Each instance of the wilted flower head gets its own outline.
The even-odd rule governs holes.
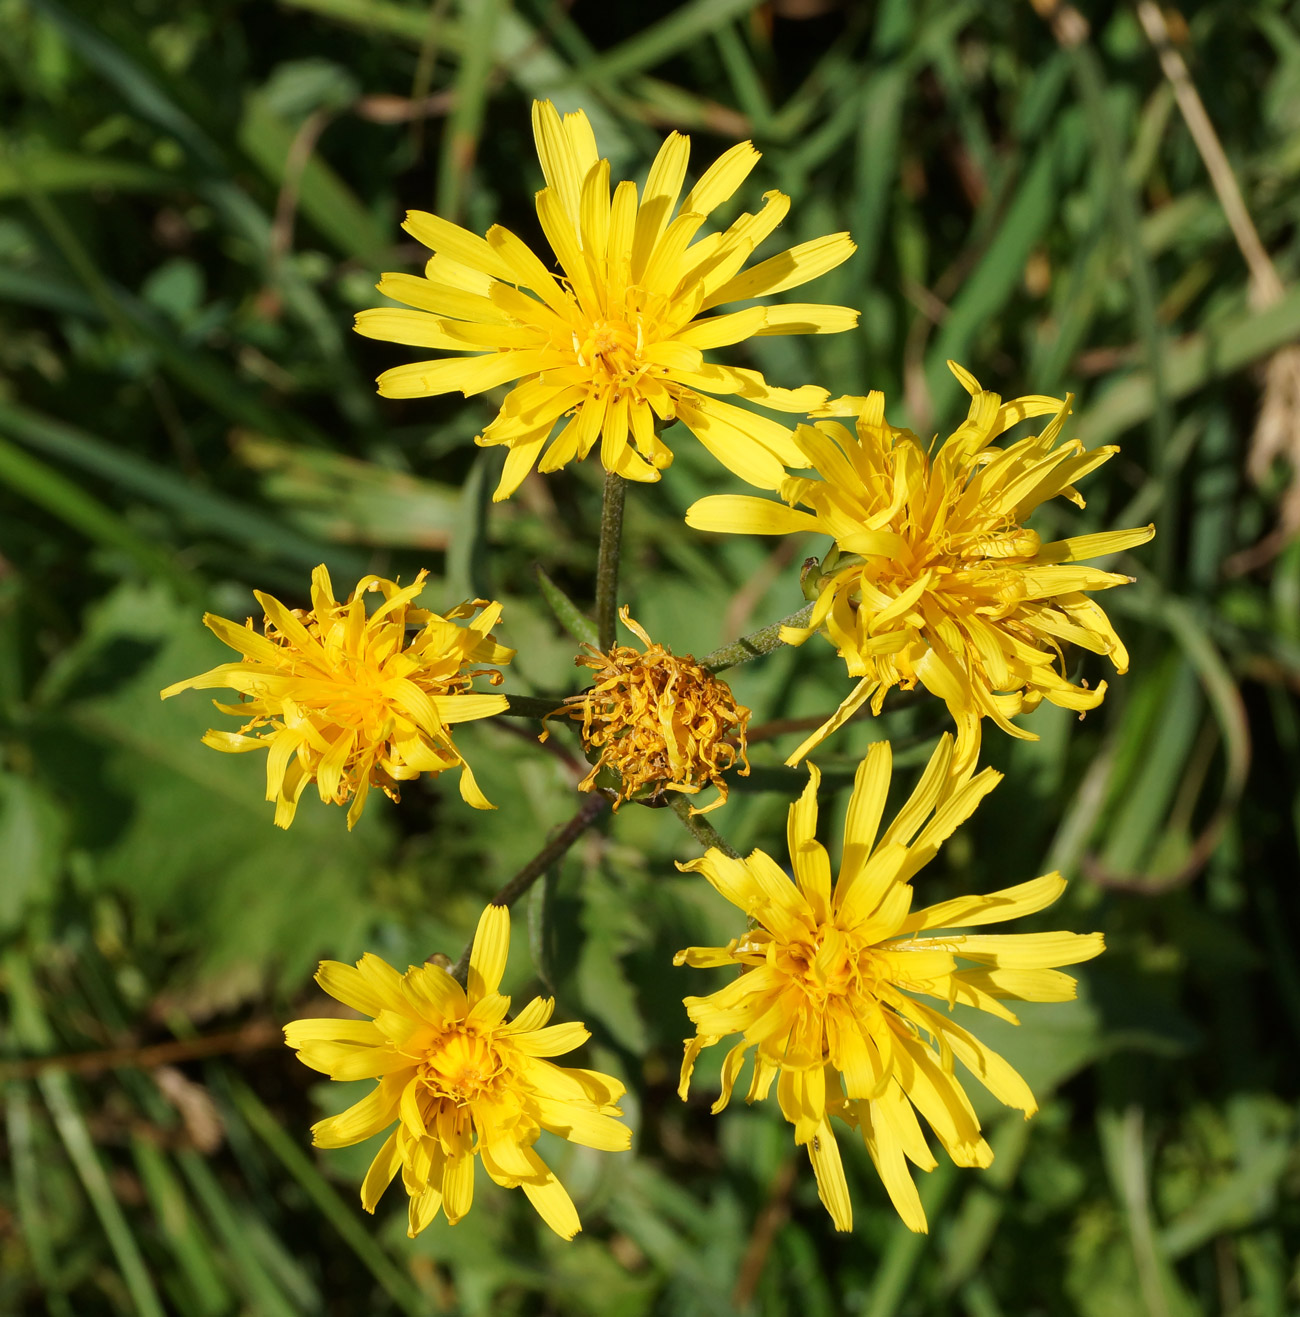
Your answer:
[[[586,456],[599,438],[603,468],[633,480],[656,481],[674,456],[656,432],[656,425],[681,420],[717,459],[758,487],[777,489],[787,465],[800,460],[786,426],[717,398],[730,395],[778,411],[803,413],[827,398],[823,388],[771,388],[759,372],[707,363],[703,352],[760,335],[840,332],[857,324],[856,310],[810,303],[761,306],[700,318],[714,308],[795,288],[837,266],[855,250],[846,233],[807,241],[741,272],[746,261],[787,215],[790,199],[770,190],[757,214],[743,214],[727,229],[693,241],[710,214],[736,191],[760,158],[748,141],[723,153],[679,203],[688,163],[689,139],[674,132],[663,142],[639,200],[634,182],[619,182],[611,197],[609,160],[599,158],[593,130],[584,112],[560,116],[549,100],[533,104],[534,137],[547,186],[535,195],[538,217],[561,274],[510,231],[494,225],[484,239],[425,211],[408,213],[406,231],[435,252],[423,277],[386,273],[378,290],[412,309],[372,309],[358,315],[357,330],[367,336],[447,352],[466,353],[389,369],[378,378],[381,395],[403,398],[462,391],[466,396],[513,383],[498,415],[475,441],[510,449],[495,498],[508,497],[534,466],[547,473]]]
[[[818,770],[809,764],[810,783],[789,814],[789,849],[794,881],[762,850],[734,860],[715,849],[681,868],[697,871],[748,917],[750,928],[723,948],[687,948],[675,963],[741,970],[725,987],[707,997],[687,997],[684,1004],[699,1034],[686,1044],[680,1091],[684,1099],[698,1053],[730,1034],[742,1035],[725,1057],[715,1114],[726,1106],[748,1052],[756,1053],[747,1101],[763,1099],[776,1079],[778,1102],[813,1164],[822,1200],[840,1231],[852,1228],[852,1209],[831,1119],[836,1116],[860,1131],[892,1202],[910,1229],[924,1232],[927,1223],[906,1161],[930,1171],[936,1164],[916,1116],[923,1116],[956,1165],[987,1167],[993,1156],[952,1064],[958,1059],[999,1101],[1032,1115],[1036,1101],[1019,1073],[949,1016],[953,1004],[969,1005],[1017,1024],[1002,1000],[1063,1001],[1075,996],[1075,980],[1054,967],[1086,961],[1104,950],[1101,934],[1043,933],[996,935],[935,932],[943,929],[999,922],[1041,910],[1056,900],[1066,885],[1057,873],[983,896],[964,896],[913,912],[911,880],[1001,778],[990,768],[973,777],[951,774],[952,739],[945,735],[911,797],[882,835],[878,833],[892,771],[889,742],[875,743],[859,768],[845,826],[842,862],[833,886],[828,853],[816,839]],[[943,1011],[916,1000],[917,994],[940,1000]]]
[[[312,610],[292,610],[263,592],[254,592],[265,614],[262,632],[207,613],[204,625],[243,657],[162,690],[163,699],[189,688],[228,688],[240,692],[240,704],[214,706],[246,721],[238,732],[207,730],[203,743],[227,753],[267,750],[267,799],[276,803],[275,824],[288,828],[304,791],[313,780],[324,803],[351,804],[347,817],[349,830],[360,816],[370,787],[377,786],[396,802],[401,781],[460,767],[460,795],[475,808],[492,809],[452,739],[450,724],[498,714],[508,706],[505,697],[471,690],[476,676],[500,683],[500,672],[471,665],[509,662],[515,652],[498,644],[489,632],[501,615],[500,603],[469,600],[441,615],[411,605],[423,590],[427,572],[421,571],[409,587],[375,576],[363,577],[345,604],[335,601],[328,572],[322,564],[312,574]],[[367,615],[366,594],[381,595],[382,602]]]
[[[285,1038],[303,1063],[338,1080],[378,1079],[377,1088],[350,1108],[312,1126],[315,1146],[341,1147],[360,1142],[399,1122],[372,1162],[361,1189],[362,1206],[370,1213],[400,1168],[409,1198],[409,1233],[413,1238],[443,1210],[453,1226],[471,1209],[476,1154],[497,1185],[522,1188],[546,1223],[566,1240],[582,1228],[570,1196],[533,1148],[543,1129],[583,1146],[617,1152],[630,1147],[630,1130],[614,1119],[624,1087],[616,1079],[592,1070],[562,1068],[545,1059],[572,1051],[591,1036],[581,1023],[548,1025],[554,999],[535,999],[508,1022],[510,998],[498,992],[509,949],[510,919],[507,907],[491,905],[481,915],[472,949],[466,990],[445,970],[434,965],[413,966],[403,975],[375,955],[366,955],[355,965],[322,961],[316,979],[328,994],[374,1020],[310,1019],[287,1024]]]
[[[860,682],[831,719],[786,761],[794,764],[869,700],[877,713],[889,688],[922,685],[945,701],[957,725],[957,764],[966,769],[976,761],[984,716],[1016,738],[1037,739],[1009,720],[1044,700],[1082,712],[1101,703],[1106,683],[1092,690],[1065,678],[1062,645],[1067,642],[1108,656],[1119,673],[1127,671],[1128,654],[1103,610],[1084,593],[1127,583],[1132,577],[1078,564],[1085,559],[1117,553],[1150,540],[1154,526],[1047,542],[1022,524],[1036,507],[1058,494],[1083,507],[1074,483],[1119,451],[1114,445],[1086,451],[1077,439],[1057,444],[1072,401],[1034,395],[1003,402],[958,365],[948,363],[972,397],[968,418],[933,454],[911,432],[885,422],[883,395],[841,400],[824,411],[857,412],[857,436],[834,420],[799,427],[795,441],[818,478],[789,477],[780,490],[784,505],[750,496],[715,496],[698,501],[687,513],[688,524],[702,530],[775,534],[809,530],[831,535],[835,542],[815,580],[816,597],[807,629],[784,628],[782,638],[797,645],[822,628]],[[1024,418],[1053,414],[1043,433],[997,448],[992,442]]]
[[[653,787],[694,795],[710,784],[718,787],[718,797],[704,809],[690,808],[693,814],[707,813],[725,804],[729,790],[723,774],[740,763],[740,775],[749,775],[745,734],[751,710],[737,703],[729,687],[688,655],[679,658],[654,641],[624,607],[619,610],[622,621],[645,646],[644,652],[618,644],[605,654],[589,644],[575,662],[595,670],[595,684],[581,695],[570,697],[563,710],[582,723],[581,734],[586,751],[599,751],[599,757],[579,788],[592,791],[601,770],[608,768],[621,779],[617,804]]]

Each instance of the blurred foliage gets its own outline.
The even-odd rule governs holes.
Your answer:
[[[1288,294],[1268,310],[1252,307],[1244,264],[1149,43],[1128,5],[1090,7],[1091,35],[1067,49],[1027,4],[692,1],[668,8],[541,0],[286,0],[279,6],[200,0],[0,0],[0,855],[4,1169],[0,1171],[0,1311],[27,1314],[718,1314],[1032,1314],[1276,1317],[1300,1311],[1300,861],[1300,542],[1242,572],[1226,566],[1271,530],[1290,473],[1253,488],[1243,474],[1266,358],[1300,334],[1300,7],[1291,0],[1204,0],[1174,29]],[[527,106],[535,94],[587,109],[616,168],[638,175],[667,126],[693,133],[696,172],[731,141],[751,135],[766,155],[750,186],[792,193],[788,241],[847,227],[861,250],[807,295],[864,308],[860,333],[745,345],[773,383],[887,390],[891,419],[939,431],[960,402],[943,360],[956,356],[1002,393],[1075,391],[1086,443],[1122,440],[1125,453],[1090,484],[1088,510],[1043,519],[1051,536],[1158,520],[1159,538],[1125,566],[1140,582],[1109,599],[1134,662],[1086,724],[1046,706],[1031,718],[1036,744],[984,738],[1007,780],[925,876],[927,899],[1019,881],[1056,866],[1077,880],[1052,924],[1107,933],[1077,1005],[1025,1010],[1022,1029],[981,1028],[1035,1083],[1044,1111],[1029,1125],[990,1110],[993,1169],[923,1176],[932,1236],[911,1237],[894,1216],[861,1149],[844,1140],[858,1227],[836,1237],[775,1105],[708,1116],[708,1073],[687,1105],[674,1096],[687,993],[708,976],[670,967],[674,949],[732,935],[725,903],[671,863],[698,850],[671,814],[626,806],[517,908],[512,986],[538,981],[595,1030],[587,1061],[628,1080],[633,1157],[548,1147],[587,1224],[572,1246],[554,1239],[517,1195],[484,1195],[466,1222],[407,1241],[400,1191],[364,1218],[355,1191],[372,1148],[311,1152],[307,1123],[350,1100],[342,1086],[315,1083],[275,1041],[274,1023],[321,1009],[312,964],[373,949],[399,965],[460,948],[483,902],[574,809],[571,732],[536,750],[526,724],[470,726],[466,750],[499,814],[475,815],[439,782],[372,805],[352,835],[338,812],[307,800],[290,835],[274,831],[257,769],[200,747],[207,706],[156,692],[223,657],[198,615],[243,616],[255,585],[299,602],[314,563],[347,577],[433,571],[431,598],[503,597],[514,691],[572,691],[572,648],[537,591],[535,563],[579,602],[591,600],[600,481],[590,465],[541,481],[484,515],[498,457],[471,446],[492,399],[381,403],[369,382],[394,353],[347,330],[379,274],[420,260],[397,226],[407,205],[535,235]],[[695,654],[793,610],[804,541],[704,540],[681,524],[691,500],[733,486],[688,443],[666,479],[629,499],[623,596],[655,637]],[[843,695],[842,665],[813,643],[737,671],[735,687],[759,723],[827,713]],[[734,846],[775,849],[797,783],[770,737],[716,822]],[[940,721],[917,705],[843,731],[822,765],[842,788],[862,747],[884,731],[915,765]]]

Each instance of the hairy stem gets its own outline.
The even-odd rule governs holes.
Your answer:
[[[689,798],[680,793],[673,793],[671,808],[687,829],[705,849],[716,848],[732,859],[739,858],[739,853],[726,842],[713,826],[701,816],[691,814]]]
[[[618,579],[626,481],[614,472],[606,472],[602,510],[596,590],[596,618],[598,634],[598,648],[607,653],[614,645],[616,633]]]
[[[534,697],[507,693],[508,707],[498,716],[505,717],[530,718],[544,719],[563,706],[564,696],[546,697]]]
[[[584,801],[579,810],[524,867],[519,870],[492,898],[490,904],[508,907],[528,890],[550,867],[556,863],[599,816],[607,803],[605,796],[594,794]],[[449,972],[463,987],[467,980],[469,962],[473,944],[472,939]]]
[[[795,613],[779,621],[718,648],[699,660],[702,666],[715,673],[774,651],[786,643],[780,637],[781,627],[805,627],[812,613],[813,604],[809,603]]]

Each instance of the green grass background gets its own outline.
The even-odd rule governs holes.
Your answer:
[[[782,5],[694,0],[671,8],[546,0],[0,1],[0,1029],[0,1312],[22,1314],[671,1314],[1271,1317],[1300,1312],[1300,891],[1300,542],[1243,573],[1225,565],[1273,528],[1290,474],[1280,465],[1258,489],[1244,475],[1266,359],[1300,332],[1300,6],[1280,0],[1206,0],[1172,24],[1287,293],[1263,312],[1157,59],[1128,4],[1090,6],[1088,40],[1064,49],[1029,5],[920,0]],[[1121,563],[1139,582],[1107,599],[1134,661],[1086,723],[1047,706],[1028,720],[1038,743],[985,736],[1006,781],[918,881],[928,900],[1064,869],[1072,890],[1038,925],[1104,930],[1109,945],[1075,1005],[1026,1009],[1022,1028],[981,1027],[1035,1081],[1044,1109],[1029,1125],[986,1104],[994,1167],[921,1176],[932,1234],[913,1237],[896,1220],[861,1148],[842,1138],[857,1218],[852,1236],[836,1236],[775,1106],[708,1115],[710,1069],[684,1106],[673,1092],[686,1021],[679,1000],[717,977],[670,967],[677,947],[731,936],[735,912],[672,861],[699,851],[671,813],[627,807],[517,907],[509,984],[549,992],[594,1031],[585,1061],[626,1078],[634,1156],[548,1148],[587,1225],[571,1246],[541,1228],[522,1197],[483,1184],[471,1216],[408,1241],[400,1185],[370,1220],[356,1202],[368,1149],[313,1153],[306,1126],[356,1095],[307,1073],[273,1038],[276,1023],[319,1009],[313,963],[373,949],[399,965],[461,948],[483,902],[576,807],[565,764],[499,725],[468,727],[463,743],[499,813],[475,815],[445,782],[413,786],[399,809],[375,796],[359,828],[308,798],[289,835],[273,829],[257,765],[198,745],[210,711],[201,695],[160,704],[158,688],[223,660],[199,615],[246,616],[254,586],[302,603],[311,566],[325,560],[343,589],[363,573],[431,571],[434,606],[479,593],[504,599],[513,691],[573,691],[572,647],[535,594],[534,562],[585,606],[591,598],[600,482],[592,464],[531,484],[509,505],[486,507],[500,457],[470,444],[495,400],[380,401],[371,378],[409,354],[349,332],[380,271],[420,267],[397,223],[408,206],[537,237],[528,104],[535,95],[587,110],[617,173],[638,178],[669,126],[692,134],[695,174],[731,142],[750,135],[765,154],[740,201],[779,186],[795,201],[782,240],[850,229],[858,255],[797,296],[862,307],[861,331],[819,340],[759,340],[734,354],[779,384],[887,390],[891,418],[943,433],[961,417],[949,356],[1004,394],[1074,391],[1085,443],[1122,442],[1124,452],[1087,481],[1088,510],[1043,509],[1050,535],[1158,521],[1158,539]],[[821,544],[699,537],[681,519],[696,496],[737,488],[680,430],[669,476],[629,498],[623,596],[656,637],[696,654],[797,607],[797,563]],[[844,694],[843,666],[820,641],[739,670],[734,684],[760,721],[828,712]],[[734,845],[783,851],[784,809],[803,778],[779,766],[790,738],[754,747],[755,775],[714,820]],[[854,757],[882,731],[895,739],[905,789],[944,718],[919,704],[843,732],[827,747],[824,825],[838,825]],[[151,1045],[205,1039],[214,1052],[158,1067]]]

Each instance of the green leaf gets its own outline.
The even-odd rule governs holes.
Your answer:
[[[581,612],[563,591],[554,583],[540,564],[535,564],[534,571],[540,592],[557,620],[564,629],[577,642],[598,648],[598,637],[595,623]]]

